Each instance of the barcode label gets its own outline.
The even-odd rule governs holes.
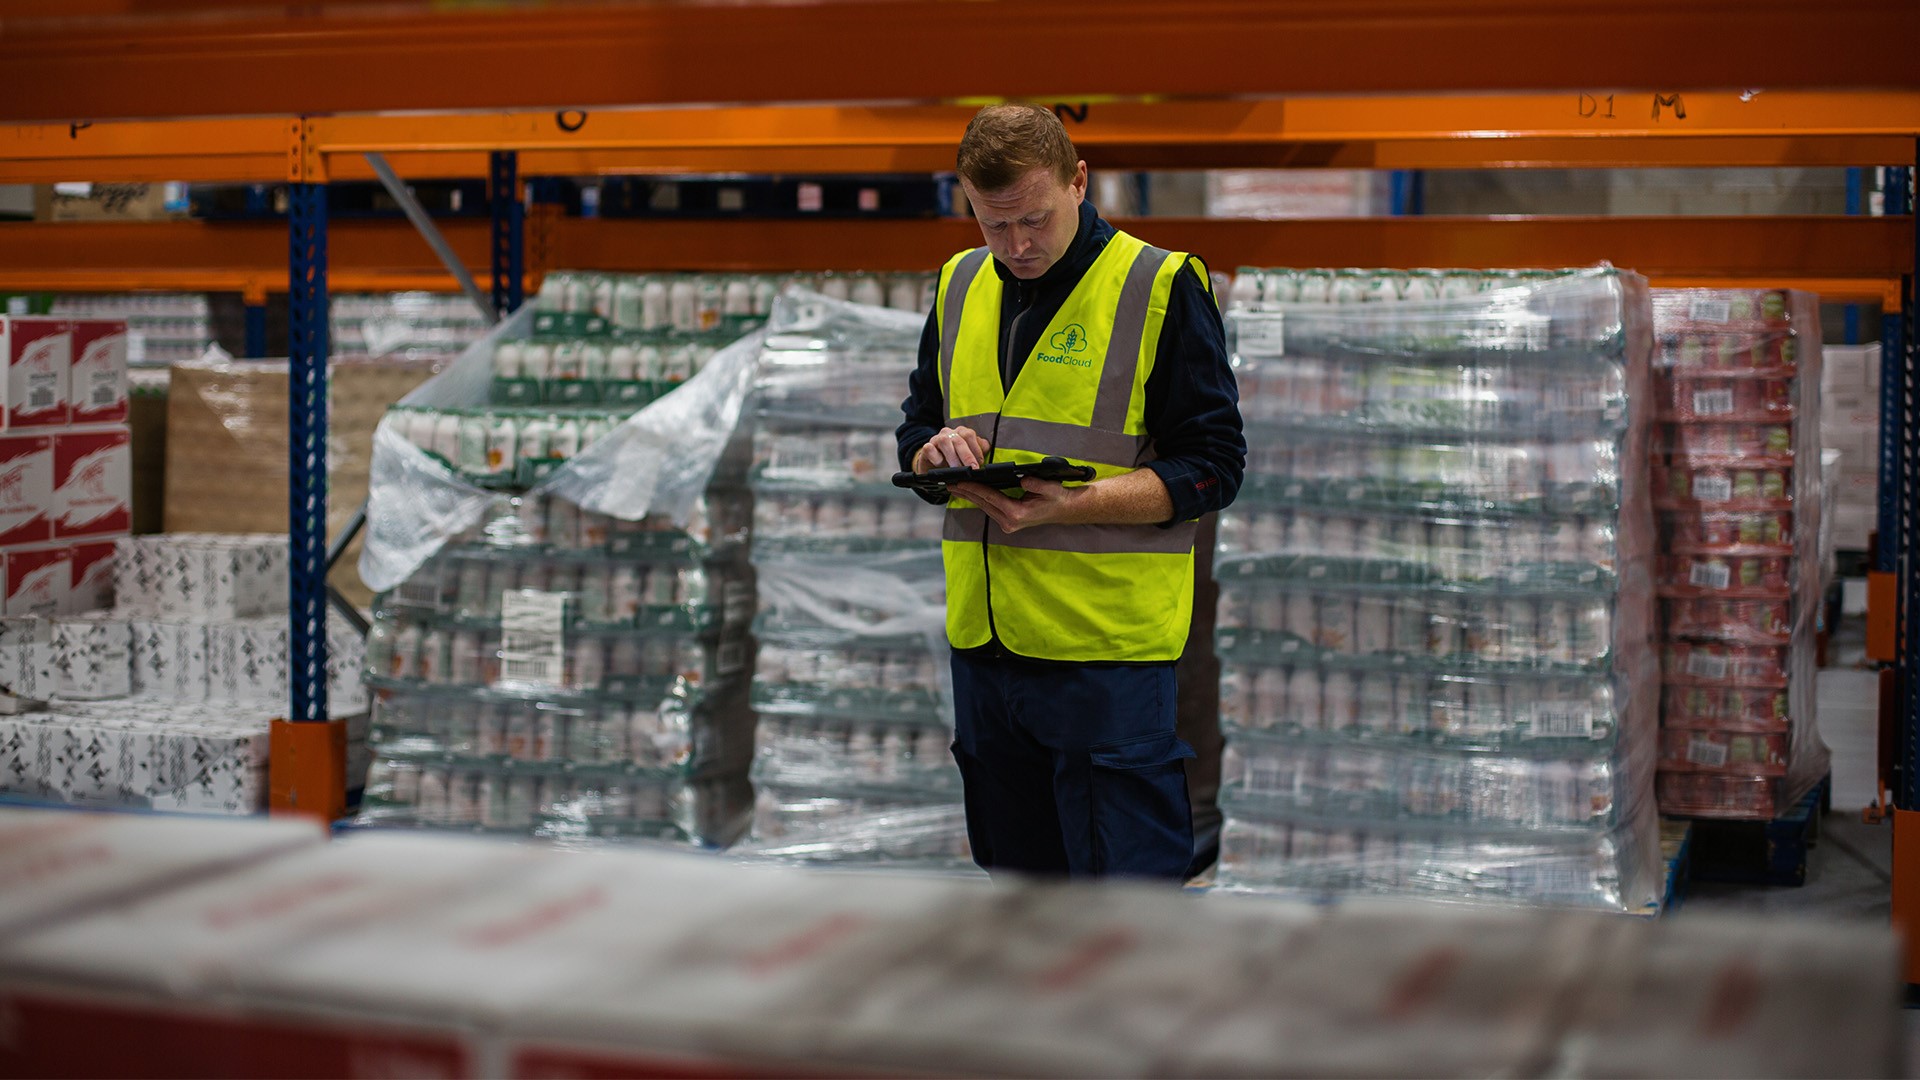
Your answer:
[[[565,683],[565,612],[569,594],[531,590],[508,590],[502,594],[502,617],[501,682],[560,688]]]
[[[51,408],[54,403],[54,394],[51,388],[35,386],[29,394],[29,408],[35,410]]]
[[[96,385],[90,397],[90,404],[96,407],[105,407],[114,404],[117,399],[117,394],[114,387],[110,385]]]
[[[1593,734],[1593,717],[1589,704],[1582,702],[1538,702],[1533,707],[1531,726],[1536,737],[1568,737],[1591,738]]]
[[[1721,590],[1728,588],[1731,578],[1731,569],[1727,564],[1719,562],[1696,562],[1690,567],[1689,580],[1691,585],[1698,588]]]
[[[1691,318],[1698,322],[1726,323],[1731,319],[1731,308],[1728,300],[1703,298],[1694,300],[1691,306]]]
[[[1694,677],[1712,680],[1721,680],[1726,678],[1730,669],[1730,662],[1728,656],[1696,651],[1689,654],[1686,666],[1687,673]]]
[[[1236,315],[1237,339],[1237,349],[1243,355],[1284,356],[1284,315],[1277,312],[1253,313],[1242,312]]]
[[[1727,745],[1714,741],[1710,736],[1695,734],[1689,740],[1686,757],[1690,763],[1710,768],[1724,767],[1728,761],[1729,749]]]
[[[1729,388],[1695,391],[1693,395],[1693,413],[1698,416],[1719,416],[1731,414],[1734,410],[1734,392]]]
[[[1723,502],[1731,500],[1733,493],[1733,480],[1727,476],[1696,476],[1693,485],[1693,492],[1696,500],[1704,502]]]

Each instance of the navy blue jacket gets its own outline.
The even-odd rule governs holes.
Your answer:
[[[1145,384],[1145,423],[1158,457],[1147,466],[1159,475],[1169,492],[1174,514],[1163,526],[1193,520],[1231,504],[1242,482],[1246,452],[1235,381],[1225,345],[1222,320],[1201,260],[1195,259],[1175,277],[1152,371]],[[1001,328],[1025,312],[1011,346],[1004,332],[996,335],[1003,388],[1011,386],[1044,330],[1117,230],[1099,216],[1091,201],[1082,201],[1077,234],[1068,252],[1038,280],[1024,281],[1014,277],[997,258],[990,261],[1004,283]],[[911,469],[915,453],[944,426],[945,410],[939,378],[939,328],[935,311],[929,314],[897,437],[902,471]]]

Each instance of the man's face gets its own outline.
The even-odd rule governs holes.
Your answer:
[[[1031,280],[1043,276],[1069,249],[1077,232],[1079,209],[1086,193],[1087,169],[1084,161],[1077,163],[1075,176],[1070,183],[1062,183],[1051,170],[1038,166],[1001,191],[982,192],[963,179],[961,183],[992,255],[1002,262],[1016,278]]]

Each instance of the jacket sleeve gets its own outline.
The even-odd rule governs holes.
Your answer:
[[[1145,386],[1146,427],[1155,444],[1157,458],[1148,465],[1166,484],[1174,514],[1163,526],[1193,520],[1231,505],[1242,483],[1247,449],[1238,404],[1237,385],[1226,348],[1224,328],[1204,263],[1192,257],[1175,279],[1153,369]]]
[[[939,331],[936,308],[928,316],[921,340],[916,368],[909,378],[908,395],[902,405],[904,420],[896,430],[900,471],[911,471],[914,455],[944,426],[945,408],[939,376]],[[947,501],[945,495],[933,496],[922,492],[922,499],[940,505]]]

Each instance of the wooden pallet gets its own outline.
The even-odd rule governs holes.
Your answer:
[[[1677,911],[1685,901],[1691,876],[1692,835],[1693,823],[1685,820],[1661,819],[1661,843],[1665,877],[1662,901],[1660,906],[1662,914]]]
[[[1806,880],[1808,851],[1818,843],[1821,817],[1830,800],[1830,777],[1822,780],[1786,813],[1770,821],[1733,821],[1705,819],[1692,820],[1691,871],[1696,880],[1800,887]]]

